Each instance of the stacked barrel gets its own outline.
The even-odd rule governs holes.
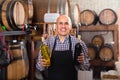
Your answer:
[[[22,0],[1,0],[0,3],[0,7],[1,5],[0,10],[0,24],[3,25],[4,25],[6,31],[7,30],[20,30],[24,27],[21,26],[25,24],[29,24],[33,21],[31,21],[33,16],[33,5],[30,3],[26,1]]]
[[[109,61],[114,60],[114,53],[113,46],[110,44],[105,44],[104,41],[104,37],[101,35],[96,35],[92,38],[91,43],[92,44],[88,45],[88,55],[90,58],[90,60],[101,59],[99,60],[105,61]]]
[[[74,26],[79,25],[83,26],[96,25],[99,21],[99,24],[106,25],[108,25],[115,24],[117,20],[117,16],[114,10],[113,10],[109,8],[103,9],[98,15],[94,10],[86,9],[82,11],[81,12],[79,4],[75,3],[70,3],[70,1],[68,0],[43,0],[45,1],[37,0],[32,0],[34,1],[28,0],[29,1],[23,0],[0,0],[0,24],[5,26],[6,28],[6,30],[20,30],[24,27],[21,25],[27,24],[31,24],[44,23],[44,14],[47,13],[54,13],[65,14],[71,17],[73,25]],[[44,26],[39,24],[39,25],[36,26]]]
[[[37,26],[37,30],[35,30],[32,32],[36,34],[30,34],[30,36],[32,36],[33,40],[41,40],[41,38],[40,34],[51,32],[53,32],[53,34],[55,34],[54,28],[50,29],[53,25],[44,25],[44,17],[45,13],[55,13],[68,15],[71,18],[73,26],[72,24],[72,26],[76,28],[77,27],[83,26],[98,25],[103,25],[108,26],[116,23],[117,19],[117,15],[114,10],[110,9],[111,8],[103,9],[98,15],[94,10],[86,9],[82,11],[81,9],[80,11],[80,7],[78,3],[70,3],[70,1],[68,0],[0,0],[0,30],[1,32],[6,31],[15,31],[24,30],[24,25],[27,24],[35,25]],[[112,46],[104,43],[104,39],[101,35],[97,35],[92,38],[91,43],[88,47],[88,54],[91,60],[98,58],[102,60],[103,61],[108,61],[113,60],[113,56],[114,52]],[[22,61],[20,58],[16,64],[12,64],[8,66],[8,78],[12,79],[16,77],[18,78],[16,79],[21,79],[21,77],[26,77],[28,68],[24,68],[27,65],[23,64],[20,66],[18,66],[19,62],[23,62]],[[17,70],[20,67],[24,67],[23,70],[24,69],[23,73],[25,73],[23,76],[22,73],[17,76],[14,74],[13,74],[15,70],[11,68],[15,66],[17,65],[16,70],[19,72],[19,70]],[[21,45],[19,44],[13,46],[17,47],[17,50],[17,51],[15,50],[17,52],[21,54],[20,49],[22,48],[18,48],[17,46]],[[78,30],[73,29],[72,35],[76,34],[76,31],[80,31]],[[11,48],[13,52],[14,52],[14,50]],[[36,36],[34,35],[39,34]],[[20,55],[20,57],[23,56],[21,55]],[[51,29],[50,30],[50,31],[47,30]],[[18,58],[19,56],[19,55],[17,56]]]
[[[0,0],[0,31],[2,36],[2,32],[9,31],[19,31],[24,29],[24,24],[30,24],[32,23],[33,11],[33,6],[31,1],[28,2],[27,0]],[[24,41],[22,37],[22,40],[18,39],[18,35],[17,37],[12,35],[11,36],[7,37],[9,36],[4,37],[6,38],[5,42],[6,41],[7,50],[6,51],[9,56],[10,62],[8,66],[6,66],[6,75],[5,75],[7,80],[19,80],[25,78],[27,78],[29,73],[29,63],[28,56],[26,48],[26,42],[24,38]],[[14,39],[17,41],[14,42]],[[11,34],[15,34],[17,33],[13,33]],[[14,38],[13,40],[13,36]],[[1,76],[0,78],[1,80]]]

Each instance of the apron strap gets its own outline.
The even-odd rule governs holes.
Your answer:
[[[71,38],[69,34],[69,41],[70,43],[69,50],[72,50],[72,47]]]
[[[56,44],[57,37],[56,35],[54,45],[52,51],[53,52],[55,48]]]

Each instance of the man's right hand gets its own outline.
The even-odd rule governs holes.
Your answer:
[[[40,62],[41,60],[41,64],[43,67],[47,67],[50,66],[50,60],[47,60],[45,59],[41,56]]]

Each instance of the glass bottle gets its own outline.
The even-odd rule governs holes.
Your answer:
[[[45,44],[44,44],[43,40],[44,42],[44,38],[42,36],[42,43],[40,48],[42,57],[46,60],[46,67],[50,66],[50,56],[51,52],[49,47]]]
[[[80,42],[78,42],[78,44],[77,42],[75,46],[74,57],[74,61],[75,65],[79,65],[80,63],[77,61],[78,55],[79,57],[82,52],[82,45],[81,47]],[[80,41],[80,35],[78,35],[78,41]]]

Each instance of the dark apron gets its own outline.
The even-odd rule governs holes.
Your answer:
[[[73,61],[72,51],[70,50],[72,50],[71,47],[72,46],[71,41],[71,37],[69,37],[70,47],[69,45],[69,50],[61,51],[55,51],[56,42],[56,38],[55,41],[52,53],[51,60],[51,65],[48,69],[48,80],[77,80],[77,71],[75,69]]]

